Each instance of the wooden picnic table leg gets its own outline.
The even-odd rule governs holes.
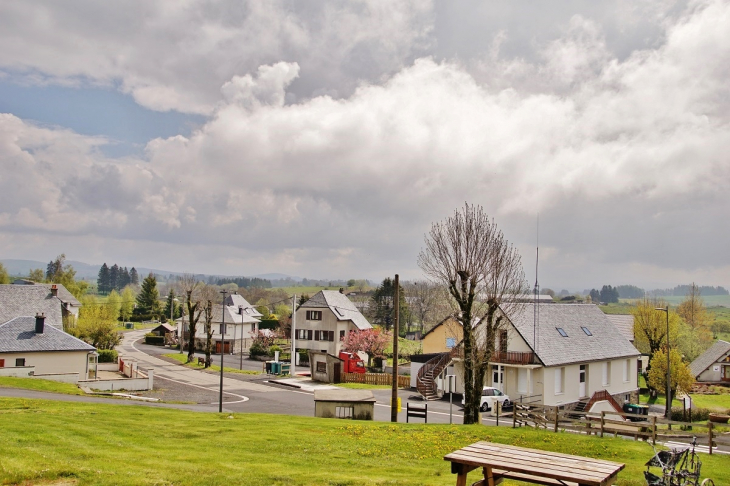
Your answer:
[[[483,468],[484,480],[484,485],[487,486],[495,486],[495,482],[494,480],[492,468],[487,466]]]

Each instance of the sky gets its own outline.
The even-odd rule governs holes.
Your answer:
[[[451,1],[180,1],[8,1],[0,3],[0,246],[3,258],[47,261],[63,252],[71,260],[224,275],[252,275],[275,272],[307,278],[422,278],[416,259],[429,228],[467,203],[481,205],[520,253],[528,280],[534,284],[536,245],[540,246],[539,281],[543,288],[580,290],[607,284],[662,288],[690,282],[730,287],[730,258],[727,223],[730,212],[730,1]]]

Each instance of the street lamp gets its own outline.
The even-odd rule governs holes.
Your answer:
[[[223,391],[223,382],[224,354],[225,332],[225,303],[227,291],[222,289],[220,292],[223,296],[222,303],[222,316],[220,333],[221,335],[220,366],[220,381],[219,404],[219,413],[222,413]]]
[[[671,417],[671,403],[672,399],[671,392],[671,379],[670,364],[670,360],[669,321],[669,305],[667,304],[665,308],[655,308],[655,310],[661,311],[666,313],[666,332],[667,348],[666,352],[667,358],[667,366],[666,389],[666,395],[665,418],[670,419]]]
[[[183,306],[181,314],[181,322],[179,336],[179,344],[180,354],[183,354],[184,342],[185,315],[185,300],[184,298],[182,306],[183,304]]]

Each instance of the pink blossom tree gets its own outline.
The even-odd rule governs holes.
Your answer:
[[[371,366],[372,358],[375,357],[385,358],[385,350],[392,339],[392,333],[378,329],[368,329],[366,330],[354,331],[347,333],[345,337],[341,340],[343,345],[342,350],[351,353],[364,352],[368,354],[368,366]]]

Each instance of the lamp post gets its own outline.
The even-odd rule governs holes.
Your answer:
[[[220,366],[220,380],[219,403],[219,413],[222,413],[223,391],[223,383],[224,353],[225,331],[225,302],[227,291],[222,289],[220,292],[223,296],[222,303],[222,316],[220,333],[221,335]]]
[[[183,354],[184,342],[184,338],[185,316],[185,298],[183,301],[183,307],[181,313],[181,323],[179,337],[179,342],[180,354]]]
[[[670,352],[669,329],[669,305],[667,304],[665,308],[655,308],[655,310],[661,311],[666,313],[666,334],[667,348],[666,352],[667,358],[667,366],[666,389],[666,395],[665,418],[670,419],[671,417],[671,403],[672,399],[671,392],[671,383],[670,360]]]

